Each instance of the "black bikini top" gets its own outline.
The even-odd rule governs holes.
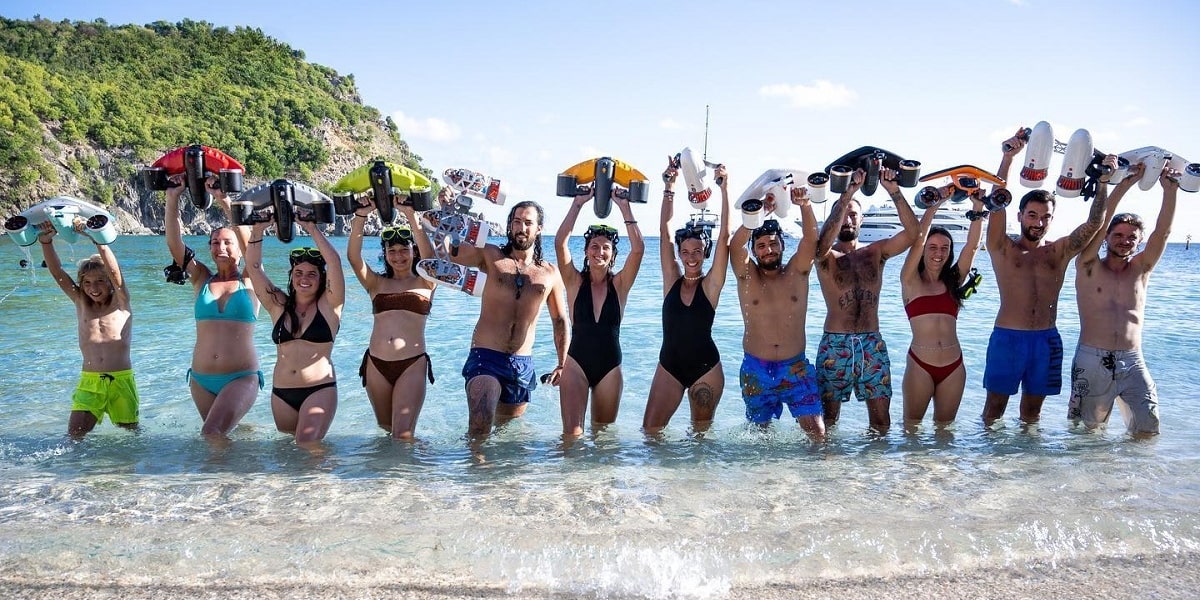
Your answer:
[[[375,314],[393,310],[402,310],[424,315],[429,315],[431,310],[431,299],[417,292],[408,291],[399,293],[377,293],[372,300],[373,312]]]
[[[272,333],[272,339],[275,344],[280,344],[298,339],[313,343],[330,343],[334,342],[332,330],[321,312],[318,308],[314,319],[299,337],[294,336],[285,326],[286,313],[275,323]]]

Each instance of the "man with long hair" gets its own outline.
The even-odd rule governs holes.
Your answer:
[[[469,244],[450,247],[454,262],[483,271],[488,276],[482,299],[480,316],[472,336],[472,347],[463,369],[469,412],[469,435],[478,438],[489,434],[495,422],[502,423],[523,414],[537,384],[532,355],[537,320],[543,303],[548,307],[553,325],[557,362],[548,375],[548,382],[556,384],[561,374],[569,341],[565,288],[557,268],[543,257],[541,235],[544,223],[544,211],[535,201],[522,201],[513,206],[507,222],[507,242],[501,248],[490,243],[479,249]]]

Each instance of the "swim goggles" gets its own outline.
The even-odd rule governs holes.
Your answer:
[[[320,265],[325,263],[324,258],[320,253],[319,249],[311,247],[300,247],[292,250],[289,255],[290,264],[294,265],[300,262],[308,262]]]
[[[413,238],[413,234],[411,229],[407,227],[387,227],[382,230],[380,234],[381,241],[385,243],[393,241],[407,245],[411,245]]]
[[[584,235],[585,240],[589,241],[593,238],[599,236],[603,236],[609,239],[613,244],[617,244],[619,239],[619,234],[617,229],[606,224],[596,224],[588,227]]]
[[[969,299],[976,292],[978,287],[981,283],[983,278],[976,268],[972,267],[969,271],[964,284],[958,290],[959,296],[964,300]]]
[[[770,235],[780,235],[782,232],[779,222],[775,219],[768,219],[763,222],[761,226],[753,230],[751,234],[751,239],[755,240],[759,237]]]

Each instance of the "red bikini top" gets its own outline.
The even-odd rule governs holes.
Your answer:
[[[957,318],[959,308],[958,304],[948,290],[940,294],[929,295],[916,297],[904,306],[909,319],[926,314],[946,314]]]

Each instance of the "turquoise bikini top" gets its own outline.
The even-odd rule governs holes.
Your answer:
[[[213,320],[248,322],[253,322],[257,321],[256,312],[250,292],[245,286],[241,279],[238,280],[238,288],[227,300],[224,312],[219,309],[217,297],[212,294],[209,287],[212,277],[205,283],[197,296],[194,307],[194,313],[196,321]]]

